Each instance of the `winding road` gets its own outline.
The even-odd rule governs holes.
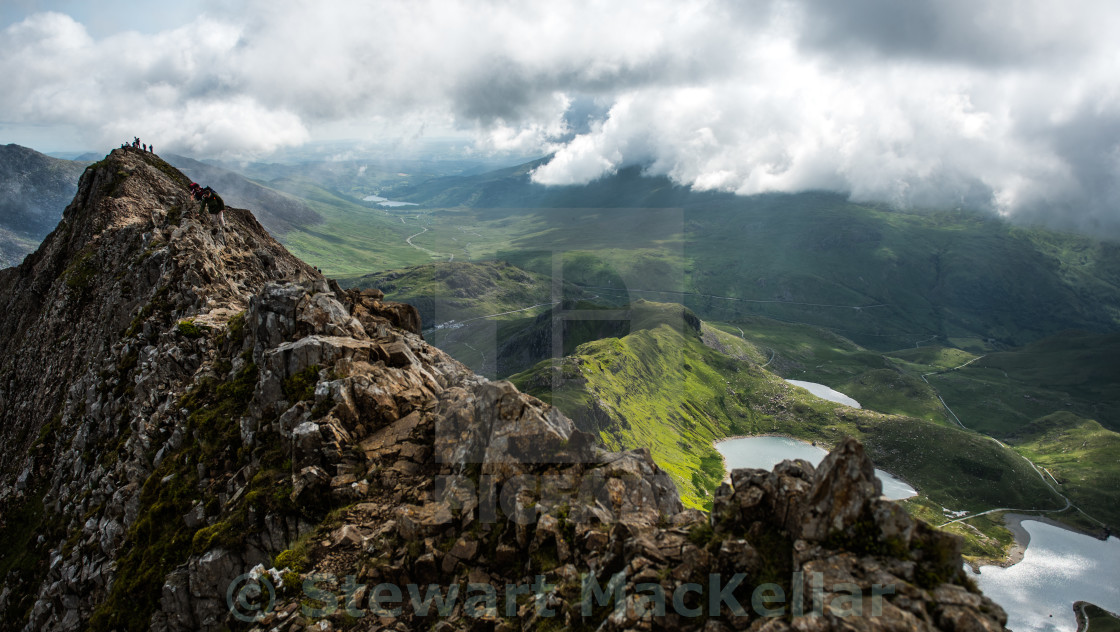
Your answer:
[[[547,306],[553,306],[559,304],[560,300],[553,302],[549,302],[541,303],[518,309],[497,313],[473,317],[461,321],[453,320],[445,321],[432,326],[431,329],[439,329],[451,327],[457,328],[465,324],[472,322],[496,317],[530,310],[538,307]]]
[[[453,254],[449,255],[447,253],[443,253],[430,250],[417,245],[412,242],[412,239],[421,235],[429,231],[429,227],[422,227],[421,231],[410,236],[405,239],[405,243],[414,248],[434,257],[448,257],[449,262],[453,260],[454,256]],[[403,224],[404,222],[404,218],[400,218]]]
[[[1065,506],[1059,509],[1046,510],[1013,508],[998,508],[970,514],[944,523],[941,527],[991,513],[1002,512],[1035,513],[1040,514],[1060,513],[1072,508],[1102,527],[1107,526],[1103,522],[1091,516],[1075,504],[1054,485],[1060,485],[1049,471],[1039,467],[1028,458],[994,437],[983,435],[1026,461],[1039,476],[1043,483],[1055,494],[1065,502]],[[963,368],[985,357],[986,353],[958,366],[948,369],[926,373],[921,376],[924,382],[930,387],[946,409],[962,429],[969,430],[947,404],[935,387],[926,380],[926,376],[950,372]],[[1054,484],[1047,480],[1048,475]]]
[[[954,412],[948,405],[935,387],[930,384],[925,376],[939,374],[953,371],[965,367],[974,362],[987,356],[986,354],[974,358],[963,364],[953,368],[922,374],[921,377],[926,384],[931,388],[943,406],[958,424],[962,429],[968,429]]]
[[[749,299],[717,295],[713,295],[690,292],[659,290],[647,290],[627,288],[622,289],[603,286],[598,286],[572,283],[580,287],[598,289],[619,292],[665,294],[670,294],[684,296],[692,296],[740,302],[753,303],[795,305],[806,306],[839,308],[859,310],[889,306],[885,304],[863,305],[849,305],[825,304],[790,301],[775,299]]]
[[[760,368],[764,368],[770,364],[776,356],[776,351],[772,348],[766,347],[771,351],[771,355],[765,364],[761,365],[760,364]],[[754,345],[750,341],[746,341],[745,334],[741,327],[736,326],[740,334],[741,339],[749,344]]]

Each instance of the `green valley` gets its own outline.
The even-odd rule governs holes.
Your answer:
[[[775,433],[831,444],[848,434],[862,439],[878,464],[916,486],[926,496],[948,509],[978,511],[1010,502],[1023,508],[1058,509],[1063,504],[1019,456],[982,435],[924,420],[849,408],[819,399],[788,384],[758,365],[759,348],[696,322],[694,326],[680,317],[618,337],[584,344],[558,364],[548,360],[512,379],[518,386],[554,404],[612,448],[646,447],[675,480],[687,502],[699,507],[723,478],[722,460],[711,445],[714,440],[735,435]],[[704,344],[704,337],[716,339],[725,353]]]
[[[929,342],[979,353],[1020,346],[1070,328],[1106,334],[1120,328],[1120,248],[1114,243],[1040,229],[1014,226],[997,217],[966,211],[905,211],[849,201],[841,195],[819,192],[742,196],[692,191],[631,168],[585,186],[546,187],[530,183],[529,174],[536,162],[478,175],[387,179],[377,185],[378,194],[418,205],[386,209],[362,201],[354,190],[342,194],[337,176],[302,179],[287,175],[262,183],[305,198],[325,222],[289,232],[282,239],[311,263],[340,279],[432,261],[504,260],[529,271],[551,276],[558,258],[563,261],[564,279],[625,302],[633,298],[683,303],[706,320],[729,321],[755,316],[827,328],[870,349],[889,351]]]
[[[935,522],[942,509],[978,511],[1001,507],[1058,510],[1064,503],[1049,484],[1103,523],[1118,524],[1113,438],[1119,411],[1120,377],[1113,366],[1120,323],[1120,247],[1090,238],[1012,225],[998,218],[965,211],[901,211],[822,192],[744,196],[694,192],[631,168],[582,187],[542,187],[529,182],[532,163],[481,174],[405,177],[379,172],[363,186],[332,173],[260,170],[259,183],[299,198],[324,219],[320,224],[295,227],[281,237],[288,247],[347,286],[380,288],[390,297],[419,307],[428,339],[487,377],[505,377],[562,409],[613,448],[646,447],[673,477],[689,505],[703,507],[724,474],[712,441],[737,434],[780,433],[828,444],[849,433],[865,441],[876,462],[921,489],[921,499],[906,501],[910,510]],[[995,555],[1009,535],[984,516],[947,527],[967,535],[974,555]],[[833,405],[787,385],[781,377],[822,383],[862,402],[863,411]],[[361,199],[364,187],[416,206],[382,208]],[[1096,523],[1066,514],[1057,516],[1088,528]],[[1025,456],[1057,478],[1044,481]]]

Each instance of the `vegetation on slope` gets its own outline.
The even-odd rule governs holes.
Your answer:
[[[1074,608],[1079,624],[1079,631],[1084,632],[1120,632],[1120,616],[1097,606],[1086,602],[1075,602]]]
[[[241,369],[234,369],[229,357],[240,348],[244,321],[239,317],[231,320],[229,328],[216,336],[227,356],[215,364],[216,374],[203,375],[178,403],[188,413],[186,429],[194,440],[169,453],[148,476],[140,492],[137,518],[129,527],[122,556],[117,563],[117,574],[106,599],[93,613],[88,624],[91,630],[147,630],[153,612],[158,610],[166,575],[193,554],[200,554],[218,545],[237,550],[248,536],[261,530],[265,521],[276,516],[297,516],[314,522],[320,520],[331,507],[329,498],[323,497],[320,503],[294,503],[290,497],[292,491],[290,446],[283,445],[275,434],[251,446],[242,442],[238,421],[245,412],[258,381],[258,369],[251,361],[251,352],[241,353]],[[216,482],[230,463],[244,464],[249,477],[243,494],[221,505],[218,496],[224,486]],[[311,398],[318,367],[314,366],[284,383],[285,396],[295,401]],[[200,504],[206,507],[205,515],[221,515],[221,519],[191,525],[186,518]]]
[[[684,327],[699,325],[699,319],[683,306],[638,300],[628,305],[617,305],[569,283],[560,283],[559,300],[554,299],[551,277],[529,272],[500,261],[478,262],[455,262],[430,264],[363,276],[346,282],[349,286],[381,289],[388,299],[412,304],[419,310],[427,339],[477,371],[492,377],[503,377],[526,369],[544,359],[553,357],[554,332],[560,337],[561,356],[571,353],[581,344],[608,337],[622,337],[633,331],[668,322]]]
[[[1021,453],[1056,476],[1055,486],[1098,520],[1111,525],[1120,524],[1120,513],[1114,510],[1120,500],[1120,443],[1115,440],[1119,435],[1068,411],[1083,415],[1115,411],[1120,380],[1114,360],[1118,352],[1116,335],[1071,334],[1040,341],[1024,348],[980,356],[955,348],[928,346],[877,354],[824,330],[755,318],[721,328],[747,337],[770,352],[769,368],[785,377],[821,382],[850,396],[871,410],[920,417],[959,429],[957,418],[968,428],[1007,439]],[[1085,528],[1099,529],[1102,525],[1071,511],[1055,517]],[[952,409],[951,416],[936,395],[940,393]]]
[[[769,370],[785,378],[818,382],[844,393],[860,402],[863,407],[885,413],[905,415],[943,423],[951,423],[933,389],[921,380],[921,373],[932,369],[915,370],[903,362],[899,362],[894,354],[885,355],[862,347],[837,334],[820,328],[749,316],[731,323],[711,323],[714,327],[744,338],[766,350]]]
[[[1120,355],[1120,334],[1102,335],[1069,332],[1042,340],[1019,349],[989,354],[958,370],[929,377],[930,383],[935,386],[965,425],[998,436],[1009,436],[1031,421],[1058,411],[1070,412],[1082,417],[1094,419],[1109,429],[1120,431],[1120,364],[1115,361]]]
[[[360,201],[306,182],[293,180],[269,183],[279,190],[298,197],[323,218],[323,223],[312,226],[305,225],[294,228],[283,235],[281,241],[293,254],[322,269],[331,276],[348,277],[357,276],[372,271],[430,262],[432,256],[405,243],[408,236],[420,230],[411,219],[407,225],[400,221],[401,216],[385,210],[372,208]]]
[[[704,345],[699,330],[683,331],[664,325],[583,345],[556,367],[548,361],[512,378],[519,387],[556,405],[586,430],[594,431],[612,448],[648,447],[656,461],[672,475],[687,503],[701,508],[722,477],[722,470],[715,467],[713,440],[733,435],[779,433],[832,445],[847,434],[862,439],[878,465],[910,482],[934,502],[955,510],[981,510],[1011,504],[1025,508],[1054,509],[1063,504],[1021,457],[986,437],[924,420],[853,409],[822,400],[789,385],[751,361],[733,358]]]
[[[454,321],[460,321],[553,302],[551,278],[545,275],[528,272],[501,261],[465,262],[456,261],[435,263],[370,274],[346,281],[343,285],[349,287],[381,289],[389,300],[405,302],[417,307],[426,329]],[[577,299],[585,296],[584,292],[569,284],[561,286],[563,299]]]
[[[1105,428],[1095,421],[1081,418],[1067,412],[1059,412],[1043,417],[1020,429],[1010,441],[1014,448],[1047,472],[1060,487],[1061,491],[1092,517],[1114,527],[1120,524],[1120,434]]]

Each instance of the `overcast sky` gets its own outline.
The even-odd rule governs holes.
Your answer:
[[[372,143],[452,136],[468,138],[475,152],[556,156],[533,176],[544,184],[583,183],[635,163],[695,188],[749,193],[817,188],[847,192],[854,198],[914,207],[972,206],[1055,224],[1120,234],[1120,4],[1112,0],[797,0],[538,2],[408,2],[253,0],[158,3],[3,0],[0,10],[0,140],[44,150],[107,149],[137,134],[163,150],[202,156],[262,158],[277,150],[319,140],[350,138]]]

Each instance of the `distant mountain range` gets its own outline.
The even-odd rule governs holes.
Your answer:
[[[1120,331],[1120,243],[1016,225],[990,215],[966,211],[905,212],[881,206],[851,203],[844,195],[822,192],[744,196],[694,191],[633,167],[583,186],[544,187],[531,182],[530,174],[544,159],[480,174],[463,165],[412,163],[413,173],[387,171],[406,163],[368,166],[355,161],[298,165],[245,164],[245,176],[230,170],[238,165],[206,163],[179,156],[166,157],[195,181],[215,187],[230,205],[252,209],[264,226],[300,257],[334,275],[348,278],[435,261],[505,260],[528,271],[551,276],[555,253],[563,253],[565,282],[616,294],[621,302],[639,298],[682,303],[705,319],[729,321],[754,315],[824,327],[873,349],[891,350],[926,341],[978,351],[1018,346],[1068,330],[1108,333]],[[29,187],[24,182],[51,182],[61,190],[82,166],[9,145],[0,177],[9,193],[0,240],[7,264],[18,260],[53,224],[72,189],[46,196],[47,186]],[[365,193],[419,204],[390,212],[362,201]],[[37,210],[47,203],[28,203],[37,198],[56,200],[55,216]]]
[[[583,186],[544,187],[531,182],[530,173],[539,161],[477,176],[436,178],[420,185],[395,188],[388,195],[432,208],[453,208],[460,215],[501,228],[507,240],[495,255],[531,271],[551,272],[541,252],[563,248],[570,258],[597,259],[599,264],[581,266],[589,273],[565,272],[565,280],[588,285],[606,285],[605,268],[643,299],[681,301],[705,318],[730,319],[751,314],[827,327],[875,349],[897,348],[928,337],[954,346],[1019,345],[1071,328],[1106,333],[1120,330],[1120,243],[1018,225],[994,216],[965,210],[905,212],[883,206],[853,203],[841,194],[822,192],[746,196],[694,191],[632,168]],[[671,285],[654,273],[660,266],[676,279]]]
[[[78,180],[87,163],[54,158],[15,144],[0,145],[0,267],[8,267],[19,263],[28,254],[34,251],[38,244],[58,223],[63,211],[74,195]]]

